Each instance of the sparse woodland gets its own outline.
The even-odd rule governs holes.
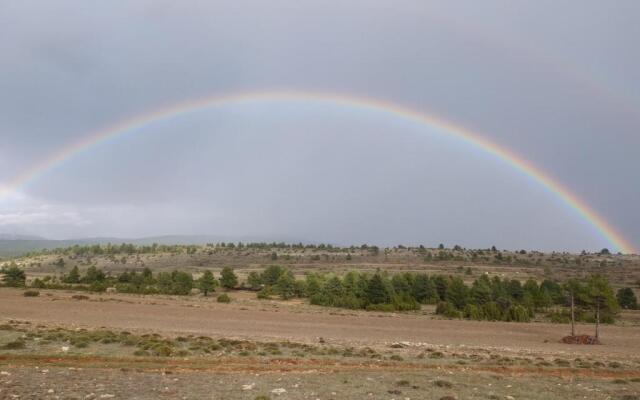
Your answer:
[[[305,298],[313,305],[379,311],[415,311],[427,304],[435,305],[435,313],[443,317],[479,320],[525,322],[541,318],[560,323],[573,321],[613,323],[620,309],[635,309],[638,305],[634,290],[627,286],[618,288],[617,293],[607,276],[597,270],[607,268],[634,267],[634,259],[610,254],[606,249],[598,253],[576,255],[520,251],[506,252],[495,249],[467,250],[457,246],[448,250],[442,245],[434,249],[401,246],[383,249],[366,245],[341,248],[328,245],[313,245],[274,243],[222,243],[203,246],[130,245],[78,246],[37,252],[3,264],[4,284],[8,286],[28,286],[35,289],[69,289],[99,292],[109,290],[121,293],[184,295],[199,293],[205,296],[219,288],[226,290],[253,290],[259,299],[277,299]],[[150,268],[155,259],[181,256],[197,262],[205,258],[233,260],[236,267],[224,266],[216,277],[210,269],[193,272],[191,268]],[[481,271],[484,265],[518,269],[524,273],[519,277]],[[19,265],[26,265],[26,270],[43,268],[42,263],[35,260],[48,260],[49,274],[36,274],[31,280]],[[580,278],[569,276],[553,277],[553,268],[562,271],[568,269],[589,271]],[[252,263],[262,256],[265,267],[246,272],[238,262]],[[415,262],[442,267],[438,272],[420,271]],[[412,266],[412,271],[401,272],[393,269],[400,261]],[[540,279],[524,274],[536,266],[544,276]],[[333,265],[348,264],[334,270]],[[241,278],[236,270],[244,272]]]

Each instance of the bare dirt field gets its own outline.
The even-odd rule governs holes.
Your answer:
[[[75,327],[107,327],[130,330],[144,330],[171,335],[180,334],[209,335],[253,339],[277,339],[304,342],[317,342],[319,337],[332,342],[371,345],[405,341],[440,346],[457,346],[519,352],[583,354],[606,356],[637,356],[640,360],[640,327],[605,326],[601,329],[605,346],[571,346],[559,343],[559,339],[568,333],[568,325],[541,323],[526,323],[486,322],[438,319],[419,314],[379,313],[333,309],[309,306],[301,302],[257,301],[251,292],[236,292],[231,295],[236,301],[231,304],[216,303],[214,297],[197,297],[143,296],[116,294],[89,295],[89,300],[74,300],[71,293],[49,291],[37,298],[23,298],[22,291],[2,288],[0,292],[0,315],[13,319]],[[594,328],[589,325],[580,325],[578,330],[590,333]]]
[[[313,306],[307,299],[257,300],[255,292],[236,290],[229,292],[231,304],[217,303],[216,295],[169,296],[40,289],[38,297],[24,297],[22,289],[0,288],[0,399],[246,399],[250,400],[329,399],[443,400],[462,399],[565,399],[640,400],[640,311],[622,311],[616,324],[601,326],[601,345],[591,346],[561,344],[560,339],[571,331],[568,325],[543,322],[544,318],[528,323],[514,323],[444,319],[435,315],[435,306],[425,305],[417,312],[372,312]],[[579,255],[506,252],[473,251],[385,249],[378,253],[356,249],[341,251],[263,249],[234,250],[200,247],[190,252],[108,256],[38,255],[16,260],[27,272],[27,280],[65,274],[76,265],[83,271],[93,264],[112,275],[148,267],[155,272],[179,269],[199,276],[207,269],[218,275],[223,266],[234,266],[242,282],[251,273],[274,263],[273,251],[278,251],[277,260],[301,279],[308,272],[342,273],[349,270],[403,272],[409,271],[457,276],[469,284],[481,274],[519,280],[583,278],[594,272],[604,274],[615,287],[640,287],[640,256]],[[577,324],[578,334],[594,334],[594,325]]]
[[[231,304],[218,304],[214,297],[190,296],[147,296],[116,294],[89,294],[87,299],[73,299],[78,292],[42,291],[40,297],[24,298],[21,290],[2,288],[0,292],[0,315],[4,324],[0,333],[0,399],[42,398],[51,399],[352,399],[638,399],[640,395],[640,329],[636,326],[605,326],[602,330],[603,346],[580,346],[560,344],[559,339],[567,333],[568,326],[555,324],[482,322],[436,319],[429,313],[380,313],[313,307],[301,301],[258,301],[252,292],[231,292]],[[165,344],[172,346],[168,354],[155,354]],[[580,324],[579,331],[590,332],[593,327]]]

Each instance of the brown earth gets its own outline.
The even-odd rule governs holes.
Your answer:
[[[40,297],[24,298],[20,290],[1,288],[0,293],[0,317],[50,325],[97,327],[155,332],[171,335],[183,333],[254,339],[286,339],[299,342],[317,342],[320,336],[329,342],[369,345],[387,345],[393,342],[410,342],[415,345],[449,346],[455,348],[479,348],[505,352],[608,357],[640,359],[640,327],[605,326],[601,328],[602,346],[583,346],[563,344],[559,341],[567,334],[568,327],[560,324],[485,322],[435,319],[423,314],[374,313],[338,310],[309,306],[300,302],[258,301],[253,299],[254,294],[245,292],[232,293],[233,304],[218,304],[214,298],[192,297],[184,298],[112,294],[102,295],[89,295],[89,300],[72,300],[73,293],[51,291],[42,293]],[[593,327],[580,324],[578,331],[590,332]]]

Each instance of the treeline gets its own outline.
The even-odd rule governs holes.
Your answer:
[[[191,274],[183,271],[161,272],[155,274],[147,267],[140,272],[132,271],[126,271],[115,276],[108,275],[94,266],[90,266],[81,276],[77,267],[61,277],[47,276],[42,279],[36,278],[30,285],[35,288],[50,289],[66,289],[85,290],[93,292],[103,292],[110,288],[114,288],[118,293],[157,294],[188,295],[195,286],[196,282]]]
[[[38,289],[65,289],[84,290],[94,292],[104,292],[110,287],[121,293],[156,294],[187,295],[195,288],[200,289],[205,295],[219,286],[219,282],[210,271],[206,271],[199,279],[194,279],[191,273],[179,271],[153,273],[148,267],[139,272],[133,271],[126,271],[114,276],[107,274],[95,266],[90,266],[82,275],[76,265],[70,272],[59,277],[49,276],[34,279],[29,286]],[[13,287],[26,287],[26,276],[23,270],[11,263],[0,270],[3,275],[3,285]]]
[[[129,243],[98,245],[100,244],[88,245],[77,245],[66,247],[51,249],[45,249],[27,253],[26,256],[56,255],[63,256],[79,257],[102,256],[131,255],[137,255],[163,253],[186,254],[195,254],[198,250],[225,249],[233,250],[252,249],[268,250],[271,249],[279,249],[283,250],[288,249],[306,249],[330,251],[343,251],[359,249],[377,249],[377,247],[365,245],[358,247],[353,246],[349,248],[344,248],[336,247],[330,244],[289,244],[282,242],[263,242],[247,243],[239,242],[235,243],[231,242],[222,242],[218,243],[209,243],[204,246],[190,245],[164,245],[155,243],[151,245],[136,245]]]
[[[622,288],[615,294],[608,281],[602,276],[594,275],[583,281],[570,280],[562,284],[548,279],[539,283],[530,278],[523,284],[518,280],[482,275],[468,285],[459,277],[418,273],[406,273],[390,274],[385,272],[367,273],[351,271],[340,277],[334,274],[310,273],[303,279],[296,279],[290,269],[275,265],[258,272],[253,270],[242,283],[232,268],[225,267],[217,278],[208,270],[196,279],[189,272],[179,271],[153,273],[148,267],[139,271],[126,271],[113,276],[92,265],[81,274],[77,266],[60,277],[49,276],[35,279],[30,285],[35,288],[72,289],[102,292],[110,288],[122,293],[185,295],[198,288],[205,296],[220,286],[229,289],[253,289],[261,299],[277,296],[286,300],[294,297],[308,298],[311,304],[333,307],[386,311],[398,311],[419,310],[422,304],[436,304],[436,313],[451,318],[482,320],[527,322],[539,312],[546,312],[554,322],[569,322],[571,315],[566,307],[573,305],[575,320],[611,322],[620,308],[634,309],[639,306],[632,288]],[[4,286],[26,287],[26,274],[14,264],[1,268]]]
[[[421,304],[437,304],[436,313],[447,317],[482,320],[527,322],[538,312],[549,312],[551,317],[563,323],[568,317],[566,311],[554,312],[554,306],[568,306],[572,292],[574,297],[574,314],[578,320],[591,321],[595,318],[589,311],[598,307],[599,318],[605,322],[612,322],[619,308],[637,308],[637,301],[631,288],[620,289],[616,297],[608,281],[603,276],[593,275],[583,283],[573,280],[563,284],[547,279],[538,284],[535,280],[529,279],[524,284],[514,279],[509,280],[482,275],[469,286],[459,277],[413,273],[389,274],[381,271],[371,274],[352,271],[341,277],[331,274],[309,273],[304,280],[296,280],[288,269],[273,265],[260,273],[252,272],[247,279],[248,287],[258,291],[258,296],[262,298],[277,295],[285,299],[292,297],[308,297],[312,304],[342,308],[393,311],[418,310]]]
[[[193,289],[197,289],[206,296],[220,286],[230,290],[238,287],[238,277],[231,268],[227,267],[222,269],[219,279],[215,277],[211,271],[207,270],[196,280],[191,273],[177,270],[170,272],[162,272],[154,273],[149,268],[145,268],[141,271],[125,271],[114,276],[106,274],[95,266],[90,266],[82,275],[76,265],[69,272],[60,277],[48,276],[41,279],[37,278],[31,283],[31,287],[45,289],[68,289],[85,290],[93,292],[103,292],[111,288],[120,293],[149,294],[186,295],[192,294]],[[13,286],[24,286],[24,279],[21,285],[10,285]]]
[[[77,245],[52,249],[44,249],[28,253],[24,256],[30,257],[46,255],[54,255],[76,257],[106,256],[127,255],[136,255],[162,253],[183,253],[192,254],[196,252],[200,246],[192,245],[164,245],[155,243],[151,245],[135,245],[130,243],[114,244],[109,243],[105,245],[93,244],[95,245]]]

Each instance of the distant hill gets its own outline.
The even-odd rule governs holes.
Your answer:
[[[208,243],[231,242],[259,242],[288,241],[285,239],[275,239],[255,236],[235,237],[216,235],[168,235],[133,239],[129,238],[102,237],[60,240],[47,239],[35,236],[8,234],[0,234],[0,258],[7,258],[20,256],[32,251],[57,248],[78,245],[86,245],[99,244],[104,245],[110,243],[114,244],[127,243],[138,245],[150,245],[154,243],[169,245],[203,245]]]
[[[0,232],[0,240],[47,240],[44,238],[39,236],[31,235],[27,235],[12,233],[4,233]]]

